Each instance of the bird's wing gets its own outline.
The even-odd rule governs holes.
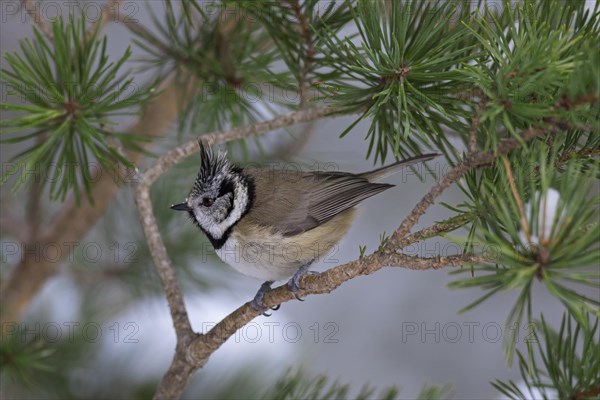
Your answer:
[[[286,236],[292,236],[314,228],[326,222],[338,214],[356,205],[360,202],[394,185],[373,183],[359,176],[353,174],[324,172],[293,174],[280,174],[269,171],[254,170],[250,174],[254,179],[258,195],[254,202],[254,206],[247,216],[258,224],[272,227],[276,231]]]
[[[356,175],[339,173],[319,173],[315,175],[306,177],[307,181],[310,183],[308,193],[309,203],[308,210],[310,215],[322,223],[332,218],[336,215],[346,210],[355,206],[362,201],[393,186],[389,184],[372,183],[365,179]]]

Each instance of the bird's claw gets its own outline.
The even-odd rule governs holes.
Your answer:
[[[267,309],[262,303],[262,299],[260,302],[255,299],[254,299],[250,302],[250,306],[254,309],[257,310],[260,314],[266,317],[270,317],[272,314],[270,313],[266,313]]]
[[[301,267],[288,282],[288,288],[295,298],[300,301],[305,301],[298,293],[300,290],[300,280],[306,275],[313,275],[319,273],[315,271],[308,271],[309,264],[308,264]]]
[[[273,281],[266,281],[261,286],[253,299],[250,303],[250,306],[262,314],[267,317],[271,316],[273,314],[266,312],[269,310],[277,311],[280,307],[281,304],[268,308],[263,305],[263,299],[266,292],[270,291]],[[287,284],[290,291],[298,301],[305,301],[298,293],[300,290],[300,280],[306,275],[318,274],[318,272],[308,270],[310,264],[306,264],[300,268],[288,282]]]
[[[267,307],[264,306],[262,302],[265,295],[271,288],[273,281],[267,281],[261,285],[260,288],[250,303],[250,306],[260,313],[266,317],[270,317],[272,315],[267,312]],[[271,310],[278,310],[280,305],[276,305],[278,306],[268,308]]]
[[[250,306],[261,313],[264,316],[268,317],[273,314],[267,313],[267,308],[263,304],[263,300],[264,296],[267,291],[271,290],[271,285],[274,281],[265,281],[261,286],[256,294],[254,298],[250,303]],[[268,308],[274,311],[279,309],[281,305],[276,306]]]
[[[295,298],[300,301],[304,301],[304,299],[300,297],[298,293],[300,289],[299,284],[299,282],[295,279],[296,277],[295,275],[288,283],[288,288]]]
[[[253,308],[261,313],[261,315],[266,316],[264,317],[269,317],[273,314],[267,312],[267,308],[261,303],[259,303],[253,300],[250,304],[252,308]],[[281,305],[279,303],[278,305],[271,307],[268,308],[270,310],[275,311],[279,310]]]

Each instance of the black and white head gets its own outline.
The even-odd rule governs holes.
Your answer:
[[[206,233],[213,246],[217,249],[221,247],[227,239],[230,231],[237,222],[249,211],[252,206],[254,195],[254,185],[251,179],[243,174],[242,169],[233,164],[228,160],[225,152],[215,152],[199,141],[200,147],[201,165],[198,175],[190,192],[185,202],[171,206],[172,210],[187,211],[195,224]]]

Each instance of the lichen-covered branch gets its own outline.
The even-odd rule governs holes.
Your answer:
[[[148,245],[153,258],[164,286],[176,333],[178,338],[186,336],[193,333],[181,291],[177,282],[175,271],[167,254],[165,246],[157,226],[152,207],[149,190],[149,186],[144,183],[140,183],[136,188],[135,193],[135,199]]]
[[[398,267],[416,270],[440,269],[445,267],[465,265],[469,263],[480,263],[486,261],[481,257],[470,254],[427,258],[395,253],[386,254],[377,251],[369,255],[339,266],[334,267],[317,275],[310,275],[303,278],[301,289],[299,293],[302,297],[309,295],[330,293],[344,283],[359,276],[370,275],[385,267]],[[235,332],[260,314],[250,304],[246,303],[226,317],[208,332],[197,337],[188,350],[187,358],[199,369],[207,362],[210,355],[220,347]],[[294,295],[288,290],[287,285],[283,285],[265,294],[263,303],[267,307],[272,307],[294,299]]]
[[[238,330],[261,314],[248,303],[246,303],[226,317],[208,332],[204,334],[194,334],[179,338],[175,356],[169,369],[158,386],[154,399],[170,399],[180,397],[186,383],[194,372],[205,365],[211,355],[222,345]],[[468,254],[443,257],[425,258],[405,255],[398,253],[388,254],[376,252],[343,265],[337,266],[317,275],[310,275],[303,278],[300,295],[323,294],[331,292],[344,283],[359,276],[369,275],[387,266],[398,267],[419,270],[437,269],[452,266],[461,266],[471,263],[481,263],[486,261],[481,257]],[[269,308],[295,299],[294,295],[288,290],[287,285],[283,285],[265,294],[264,305]],[[187,342],[188,346],[180,345]]]

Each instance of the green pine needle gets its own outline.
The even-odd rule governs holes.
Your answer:
[[[335,399],[345,399],[352,398],[358,400],[363,400],[375,398],[389,400],[399,399],[399,390],[394,387],[389,388],[378,393],[373,388],[365,384],[357,394],[351,395],[351,387],[347,384],[342,384],[336,380],[332,382],[326,375],[321,375],[314,377],[308,377],[303,371],[298,371],[294,372],[290,370],[281,378],[261,397],[267,399],[277,399],[281,400],[290,399],[304,399],[308,400]],[[440,400],[449,399],[452,393],[451,388],[449,385],[441,386],[423,385],[423,386],[416,400]]]
[[[600,276],[593,268],[600,258],[600,251],[597,246],[597,239],[600,235],[600,224],[598,218],[600,196],[591,192],[592,183],[600,172],[597,163],[588,163],[576,160],[566,163],[564,172],[560,174],[549,166],[556,163],[556,152],[561,150],[561,146],[552,150],[540,142],[527,149],[512,155],[510,165],[517,165],[521,162],[530,168],[519,169],[513,168],[516,192],[512,190],[504,164],[499,160],[487,171],[483,172],[481,185],[471,193],[472,205],[464,205],[478,211],[482,222],[466,240],[476,241],[495,257],[487,261],[497,264],[474,266],[475,277],[459,279],[449,285],[453,288],[479,287],[486,291],[484,295],[461,310],[467,311],[501,291],[520,289],[520,294],[507,319],[507,327],[531,320],[531,286],[535,280],[543,282],[550,293],[559,299],[580,324],[585,325],[590,314],[600,315],[600,301],[572,289],[573,284],[600,288]],[[514,354],[515,341],[508,336],[504,344],[509,364]],[[550,199],[550,191],[554,192],[559,197]],[[461,270],[454,273],[463,273],[468,271]],[[523,226],[523,217],[528,225]]]
[[[580,325],[572,316],[563,315],[559,331],[552,330],[542,315],[540,321],[536,323],[533,340],[527,341],[527,356],[518,351],[519,367],[523,383],[519,386],[511,380],[507,381],[497,380],[491,383],[497,390],[509,399],[522,400],[534,398],[547,400],[552,399],[597,399],[600,393],[600,347],[597,336],[598,328],[598,318],[591,322],[587,320],[585,326]]]
[[[77,22],[72,16],[67,24],[61,19],[52,23],[54,40],[49,42],[35,27],[33,40],[26,39],[21,42],[20,52],[4,54],[9,68],[0,70],[0,79],[15,90],[12,94],[13,102],[1,103],[2,110],[17,112],[17,116],[0,122],[1,132],[5,143],[26,142],[25,149],[10,160],[16,166],[7,170],[1,178],[2,184],[15,174],[13,189],[17,190],[35,178],[39,179],[41,187],[49,186],[50,199],[63,201],[68,193],[74,192],[78,201],[81,185],[91,202],[92,180],[90,176],[96,163],[107,169],[119,162],[129,166],[129,162],[110,141],[117,140],[123,147],[135,149],[138,143],[145,140],[143,136],[113,132],[109,127],[113,116],[133,113],[137,107],[151,97],[153,89],[139,87],[129,78],[118,74],[132,52],[128,49],[117,62],[111,62],[106,52],[106,38],[97,38],[98,31],[87,37],[85,18],[80,18]],[[45,179],[46,171],[54,171],[50,178]]]
[[[384,160],[390,149],[396,159],[418,153],[423,146],[435,146],[446,153],[451,146],[442,132],[442,125],[462,124],[465,113],[464,102],[452,96],[468,90],[470,78],[460,70],[461,66],[469,62],[476,54],[469,31],[460,24],[453,24],[451,20],[458,13],[460,19],[470,20],[469,7],[457,7],[456,2],[405,2],[359,1],[354,11],[354,19],[359,31],[360,44],[356,45],[353,38],[339,38],[329,30],[321,34],[322,48],[327,67],[332,71],[322,77],[329,80],[335,91],[331,99],[335,105],[354,111],[365,110],[359,120],[370,118],[372,122],[366,138],[370,141],[369,155],[374,152],[375,160]],[[350,125],[340,136],[347,134],[354,125]]]

